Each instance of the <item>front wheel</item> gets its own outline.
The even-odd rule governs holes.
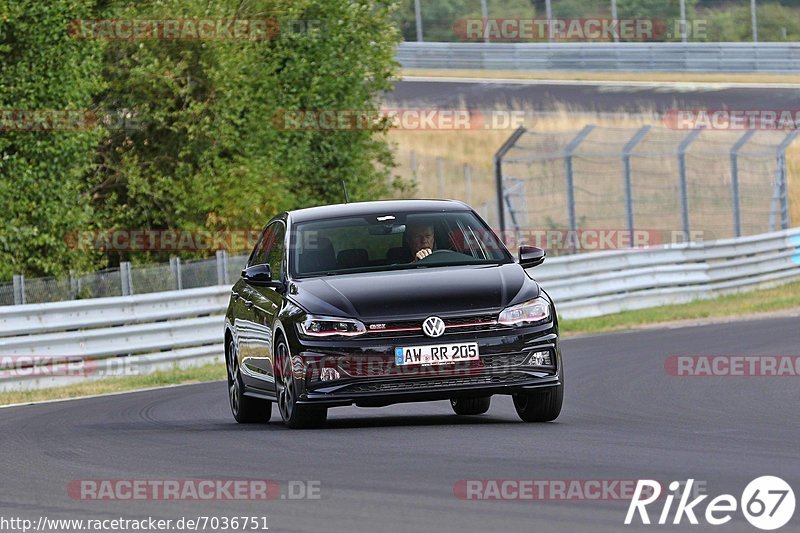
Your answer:
[[[490,406],[491,396],[486,396],[484,397],[460,398],[454,398],[450,400],[451,406],[454,412],[458,415],[478,415],[486,413]]]
[[[524,422],[547,422],[555,420],[559,415],[562,407],[564,386],[563,383],[557,386],[540,391],[528,393],[518,393],[513,395],[513,402],[518,415]]]
[[[293,373],[291,358],[286,341],[282,338],[276,343],[275,354],[276,384],[279,410],[283,421],[286,426],[293,429],[318,427],[324,424],[327,418],[327,408],[310,407],[297,404],[297,385]]]
[[[271,419],[272,402],[256,398],[249,397],[244,395],[244,386],[240,374],[235,342],[231,339],[228,345],[228,350],[226,355],[227,365],[227,380],[229,395],[229,401],[232,413],[235,419],[239,423],[244,423],[267,422]]]

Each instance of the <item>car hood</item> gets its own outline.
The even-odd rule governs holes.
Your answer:
[[[311,314],[354,317],[362,320],[410,318],[435,314],[469,314],[473,312],[492,311],[539,296],[540,290],[538,284],[530,278],[518,264],[463,266],[419,269],[360,274],[348,274],[300,280],[295,281],[290,297]]]

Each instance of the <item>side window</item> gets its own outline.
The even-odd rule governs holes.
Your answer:
[[[277,277],[276,273],[280,273],[280,261],[277,262],[278,270],[275,270],[271,260],[275,248],[280,248],[280,254],[282,254],[284,248],[283,243],[284,230],[281,222],[276,221],[269,225],[262,234],[252,253],[247,265],[248,266],[270,263],[273,272],[273,276]]]

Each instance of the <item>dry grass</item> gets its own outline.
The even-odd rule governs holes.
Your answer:
[[[477,207],[487,204],[493,212],[496,195],[493,173],[493,155],[511,134],[511,129],[496,130],[456,131],[395,130],[389,131],[389,140],[394,144],[398,163],[397,173],[403,177],[415,179],[417,186],[414,196],[421,198],[446,197],[464,200]],[[591,113],[572,110],[565,106],[553,112],[539,113],[526,112],[525,128],[540,133],[576,132],[589,124],[594,124],[598,127],[636,129],[644,125],[662,126],[663,122],[659,115],[652,110],[644,109],[636,114]],[[792,225],[800,225],[800,140],[790,148],[787,156]],[[718,170],[708,168],[708,175],[728,176],[727,157],[720,156]],[[462,167],[466,162],[472,169],[472,181],[471,190],[467,191]],[[437,158],[442,158],[444,179],[441,184],[437,177]],[[411,168],[411,155],[413,151],[418,167],[417,176],[413,175]],[[519,104],[512,104],[511,109],[525,111]],[[653,171],[669,171],[662,168]]]
[[[527,71],[505,70],[470,70],[448,69],[401,69],[401,76],[446,77],[494,78],[543,80],[590,81],[627,81],[650,82],[725,83],[756,83],[760,84],[783,83],[800,83],[800,74],[738,73],[670,72],[606,72],[584,71]]]
[[[800,226],[800,142],[794,142],[787,153],[788,187],[790,206],[790,214],[793,227]]]

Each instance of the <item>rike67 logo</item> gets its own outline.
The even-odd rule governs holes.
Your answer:
[[[774,476],[762,476],[751,481],[745,488],[739,500],[729,494],[722,494],[708,501],[703,514],[700,505],[708,496],[700,495],[691,500],[693,479],[688,479],[685,484],[675,481],[671,482],[668,487],[672,494],[667,494],[663,501],[663,506],[655,523],[661,525],[669,523],[676,525],[681,524],[684,516],[690,525],[699,525],[698,515],[709,525],[722,525],[731,521],[735,512],[740,509],[746,520],[753,526],[762,530],[775,530],[787,524],[792,518],[795,508],[795,495],[790,485],[782,479]],[[632,524],[637,513],[642,524],[651,524],[651,520],[647,507],[662,497],[660,482],[652,480],[638,480],[624,523],[628,525]],[[671,520],[672,506],[677,496],[678,502]],[[677,492],[682,487],[682,492]]]

